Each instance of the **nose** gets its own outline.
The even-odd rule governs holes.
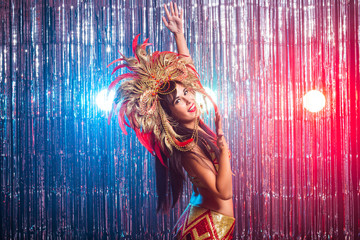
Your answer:
[[[189,96],[184,96],[184,100],[187,105],[189,105],[191,102],[191,100]]]

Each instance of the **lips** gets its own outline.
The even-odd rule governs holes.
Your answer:
[[[193,103],[188,110],[188,112],[195,112],[196,111],[196,107],[194,103]]]

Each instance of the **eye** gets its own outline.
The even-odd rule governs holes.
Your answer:
[[[187,95],[188,91],[186,88],[184,91],[184,95]]]
[[[176,104],[180,102],[180,99],[178,97],[174,102],[174,104]]]

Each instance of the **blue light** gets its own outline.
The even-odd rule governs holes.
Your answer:
[[[209,99],[210,98],[205,97],[201,94],[196,94],[196,103],[199,105],[202,112],[209,111],[213,108],[213,104],[212,103]],[[205,91],[209,94],[214,101],[216,104],[217,102],[217,97],[214,91],[207,87],[204,87]]]
[[[107,97],[108,90],[107,89],[103,89],[97,94],[96,99],[96,103],[99,108],[105,111],[110,111],[112,106],[112,103],[114,99],[115,95],[115,91],[111,91]]]

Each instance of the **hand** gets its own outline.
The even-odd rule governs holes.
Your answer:
[[[183,17],[183,11],[181,8],[180,15],[177,6],[177,4],[175,3],[170,2],[170,6],[171,14],[170,14],[166,5],[164,3],[164,7],[166,15],[168,20],[167,21],[164,15],[162,18],[165,25],[172,33],[177,34],[183,34],[183,27],[182,29],[183,21],[182,23]]]
[[[219,113],[220,112],[216,112],[215,121],[217,137],[217,145],[222,153],[222,151],[225,151],[229,152],[228,145],[225,139],[223,129],[222,131],[221,121],[221,117]]]

